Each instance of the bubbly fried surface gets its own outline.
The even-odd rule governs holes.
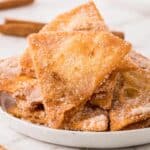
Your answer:
[[[123,60],[114,72],[110,75],[109,76],[104,82],[103,80],[103,84],[98,86],[96,90],[92,96],[90,100],[91,104],[98,106],[101,108],[106,109],[111,109],[113,97],[114,97],[114,90],[116,86],[117,82],[118,81],[120,77],[120,73],[118,72],[125,72],[133,70],[135,70],[139,67],[138,66],[134,61],[129,54],[123,59]],[[135,52],[132,52],[132,55],[134,55],[133,53]]]
[[[41,86],[43,95],[49,106],[48,110],[50,114],[49,115],[50,126],[58,129],[63,120],[65,112],[73,108],[78,106],[82,103],[86,101],[92,94],[95,89],[105,78],[112,70],[116,68],[118,64],[123,58],[130,49],[130,44],[129,44],[117,37],[109,33],[103,32],[99,33],[91,32],[74,32],[70,33],[62,32],[57,33],[52,32],[52,33],[48,35],[44,34],[37,34],[33,35],[29,38],[30,46],[30,52],[33,59],[34,65],[35,70]]]
[[[87,3],[82,5],[70,11],[65,13],[58,16],[52,21],[45,26],[40,32],[41,33],[48,33],[52,31],[69,31],[67,32],[74,31],[108,31],[108,28],[105,23],[101,15],[95,5],[94,2],[89,2]],[[22,55],[20,63],[21,63],[22,69],[23,74],[33,77],[35,77],[35,74],[33,65],[32,60],[28,51],[30,50],[26,49],[24,54]],[[129,57],[127,57],[122,61],[122,65],[119,66],[118,70],[130,70],[134,68],[135,67]]]
[[[105,24],[103,19],[95,5],[94,2],[89,2],[87,3],[82,5],[70,11],[65,13],[58,16],[52,21],[45,26],[40,32],[41,33],[48,33],[52,31],[96,31],[96,30],[100,31],[104,31],[108,30],[106,25]],[[23,74],[27,74],[26,75],[35,77],[34,69],[33,67],[32,60],[28,51],[28,49],[27,48],[25,52],[22,56],[21,59],[20,63],[21,61],[22,70]]]
[[[150,105],[150,100],[145,96],[141,96],[135,99],[131,99],[125,102],[120,103],[118,102],[119,101],[115,102],[113,109],[110,111],[111,129],[112,130],[119,130],[123,129],[127,126],[132,124],[137,123],[144,120],[149,119],[150,115],[150,108],[149,103]]]
[[[135,60],[138,59],[139,67],[136,71],[132,71],[120,73],[122,74],[122,82],[121,91],[120,89],[118,95],[118,100],[115,101],[112,110],[110,111],[111,129],[112,130],[120,130],[125,128],[133,124],[143,121],[148,120],[150,117],[150,68],[145,66],[149,66],[150,62],[149,60],[145,59],[139,55],[136,54],[133,56]],[[142,61],[140,61],[139,57],[140,57]]]
[[[87,104],[82,108],[70,119],[69,123],[66,124],[65,129],[69,130],[86,131],[104,131],[108,130],[108,116],[107,111],[105,111],[97,107],[93,107],[90,105]]]
[[[104,83],[98,87],[92,96],[90,100],[89,100],[92,105],[99,106],[100,108],[107,109],[107,110],[111,109],[112,103],[114,92],[114,90],[116,86],[118,77],[118,73],[117,72],[113,72],[108,78],[108,80],[107,78],[105,82],[104,80]]]

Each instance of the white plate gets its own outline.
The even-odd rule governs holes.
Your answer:
[[[12,116],[5,112],[0,109],[0,116],[3,116],[11,128],[17,132],[38,140],[50,143],[62,145],[66,146],[77,147],[99,148],[116,148],[133,146],[145,144],[150,143],[150,128],[141,129],[126,131],[106,132],[90,132],[70,131],[53,129],[46,127],[38,125],[33,124],[23,120],[21,120]]]

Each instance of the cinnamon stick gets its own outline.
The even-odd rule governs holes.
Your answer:
[[[28,5],[34,2],[34,0],[3,0],[1,1],[0,2],[0,10],[6,9],[19,7],[23,6]]]
[[[7,35],[18,36],[25,37],[32,33],[38,33],[42,28],[45,24],[46,23],[37,22],[22,20],[10,18],[6,18],[5,20],[5,24],[4,25],[0,25],[0,32]],[[122,32],[116,31],[112,31],[113,34],[123,39],[124,39],[124,33]]]
[[[3,34],[15,36],[25,37],[32,33],[36,33],[40,31],[39,30],[42,28],[38,26],[37,26],[33,24],[34,25],[30,24],[18,24],[12,23],[14,24],[8,24],[0,25],[0,32]]]
[[[121,39],[125,39],[125,36],[123,32],[117,31],[112,31],[113,34],[121,38]]]
[[[40,27],[38,28],[42,28],[45,24],[46,23],[36,22],[30,21],[17,19],[9,18],[5,18],[5,24],[21,24],[34,25]]]

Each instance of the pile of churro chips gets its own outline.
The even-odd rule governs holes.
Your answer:
[[[132,50],[131,44],[111,33],[94,3],[90,1],[66,13],[60,15],[45,26],[42,29],[39,33],[33,34],[28,37],[28,47],[21,57],[13,57],[0,60],[0,87],[1,93],[5,92],[12,96],[16,101],[16,108],[10,109],[10,113],[17,117],[30,121],[37,124],[41,124],[51,128],[81,131],[111,131],[133,129],[150,127],[150,61],[146,58]]]

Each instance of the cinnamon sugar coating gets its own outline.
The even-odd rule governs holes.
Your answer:
[[[150,71],[149,67],[150,65],[150,61],[139,54],[133,52],[132,55],[133,58],[138,65],[139,66],[137,70],[121,73],[122,77],[121,90],[119,90],[118,95],[118,100],[115,101],[112,110],[110,111],[111,129],[112,130],[120,130],[129,126],[131,126],[136,123],[144,121],[149,120],[150,116]]]
[[[53,32],[50,34],[37,34],[33,35],[29,38],[30,46],[30,53],[33,59],[36,74],[40,84],[42,91],[42,93],[47,105],[49,106],[47,111],[49,114],[50,127],[59,128],[62,124],[65,112],[77,107],[88,99],[96,88],[105,78],[105,77],[115,69],[130,49],[130,44],[111,34],[106,32],[94,33],[96,32],[74,32],[70,33],[64,32]]]
[[[52,21],[47,24],[40,32],[41,33],[48,33],[52,31],[64,31],[68,32],[73,31],[96,31],[96,30],[100,31],[104,31],[108,30],[107,26],[106,26],[102,17],[95,5],[94,2],[89,2],[87,3],[82,5],[69,11],[70,12],[66,12],[58,16]],[[21,62],[22,70],[23,74],[30,76],[35,76],[34,70],[31,57],[28,51],[28,49],[26,49],[24,54],[22,56],[20,62]]]

